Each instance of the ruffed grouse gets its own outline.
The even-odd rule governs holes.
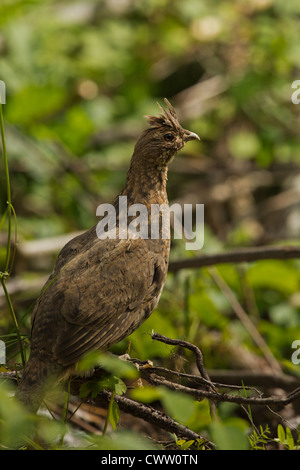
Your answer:
[[[25,368],[17,393],[18,399],[35,412],[40,405],[46,382],[50,376],[57,378],[66,377],[73,371],[76,364],[87,351],[108,348],[136,330],[142,322],[148,318],[158,303],[167,275],[170,245],[170,240],[162,238],[161,233],[158,239],[144,238],[131,238],[99,239],[95,227],[75,238],[65,245],[59,255],[54,268],[35,306],[32,316],[32,324],[30,356]],[[198,135],[182,128],[170,103],[165,99],[167,111],[160,107],[162,113],[159,117],[147,116],[150,127],[143,132],[136,143],[125,185],[119,196],[127,196],[128,209],[132,204],[139,203],[147,207],[150,215],[152,204],[168,204],[166,189],[167,173],[167,166],[177,152],[190,140],[199,139]],[[119,197],[114,201],[117,217],[117,234],[118,236]],[[144,220],[144,224],[151,224],[149,219]]]

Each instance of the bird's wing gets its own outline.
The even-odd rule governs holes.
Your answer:
[[[140,240],[105,240],[105,242],[97,240],[89,248],[68,261],[41,298],[36,313],[35,324],[41,324],[42,317],[53,315],[53,319],[57,324],[57,334],[53,346],[53,353],[56,360],[62,365],[66,367],[77,362],[88,350],[104,348],[119,341],[137,327],[139,322],[138,315],[149,315],[152,310],[152,300],[159,295],[163,284],[167,269],[165,261],[161,255],[149,250],[145,241]]]
[[[52,278],[70,261],[79,253],[83,251],[87,250],[89,245],[94,242],[97,236],[96,233],[96,225],[89,230],[75,237],[68,242],[61,250],[57,258],[53,272],[51,278]]]

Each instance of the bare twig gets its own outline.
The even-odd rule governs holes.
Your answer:
[[[171,339],[157,333],[153,333],[152,338],[170,345],[182,347],[191,350],[195,355],[197,364],[201,377],[189,374],[185,374],[159,367],[139,367],[141,377],[150,384],[156,387],[163,386],[175,391],[187,394],[198,400],[208,399],[214,405],[220,402],[236,403],[242,406],[249,405],[253,405],[271,407],[283,407],[295,401],[300,399],[300,388],[299,386],[284,396],[281,395],[264,397],[262,392],[253,387],[240,387],[212,382],[204,367],[202,354],[198,347],[186,341],[179,339]],[[128,397],[114,394],[114,398],[121,411],[142,419],[168,432],[174,433],[178,436],[190,440],[204,439],[198,433],[179,423],[163,412],[147,404],[140,403]],[[92,377],[87,378],[77,377],[72,383],[72,393],[77,394],[82,383],[88,380],[97,380],[102,373],[101,369],[96,369]],[[92,402],[98,404],[103,404],[108,407],[112,397],[112,392],[103,389]],[[0,377],[2,376],[13,380],[17,374],[9,372],[4,373],[0,373]],[[205,446],[209,448],[214,447],[211,442],[205,440]],[[227,389],[231,389],[232,393],[219,392],[218,389]],[[249,392],[246,397],[244,394],[246,388]],[[184,384],[178,382],[184,380]],[[296,381],[293,385],[297,385]]]
[[[268,259],[283,259],[283,260],[300,258],[300,246],[278,246],[274,247],[264,246],[259,247],[243,248],[222,253],[212,254],[206,254],[193,258],[189,258],[178,260],[170,261],[169,268],[169,272],[175,272],[182,269],[193,268],[197,268],[219,264],[230,263],[237,263],[250,262]]]
[[[164,413],[148,405],[143,404],[126,397],[115,394],[114,399],[122,412],[129,413],[159,427],[160,428],[173,433],[180,437],[193,440],[200,439],[205,441],[206,446],[210,448],[214,446],[212,443],[206,440],[201,436],[187,427],[180,424]],[[97,397],[97,402],[104,403],[108,406],[111,399],[111,392],[107,391],[101,391]]]
[[[197,375],[185,373],[168,369],[164,367],[154,366],[151,369],[151,373],[154,373],[174,379],[181,379],[188,383],[190,387],[198,388],[201,385],[208,385],[205,379]],[[211,383],[215,389],[218,388],[223,388],[237,390],[252,390],[257,391],[254,387],[245,386],[237,384],[223,383],[217,382],[212,380]],[[243,379],[244,377],[240,375],[239,384]],[[216,371],[212,371],[213,375]],[[297,380],[294,382],[298,384]],[[133,360],[134,363],[137,360]],[[274,377],[274,375],[271,376]]]
[[[269,405],[274,404],[284,406],[299,398],[300,398],[300,387],[297,388],[284,397],[244,397],[215,392],[217,385],[212,383],[207,373],[204,368],[206,377],[208,377],[208,382],[212,387],[214,391],[201,390],[185,386],[169,381],[165,377],[161,377],[152,372],[151,368],[142,369],[142,374],[147,377],[149,381],[156,385],[165,385],[172,389],[180,390],[192,395],[199,399],[206,397],[215,401],[224,401],[233,402],[241,404],[246,404]],[[157,333],[153,333],[152,338],[163,342],[169,344],[185,347],[195,352],[196,358],[200,358],[201,368],[203,369],[202,353],[196,346],[186,341],[168,338]]]
[[[173,339],[169,338],[158,333],[152,333],[151,335],[152,339],[162,342],[166,344],[174,345],[182,347],[191,350],[195,354],[197,366],[200,373],[202,377],[205,381],[206,385],[214,390],[215,390],[213,385],[207,372],[204,366],[203,360],[203,356],[201,351],[198,347],[193,344],[183,340]]]
[[[197,400],[201,400],[205,398],[218,402],[227,402],[241,404],[248,404],[264,406],[269,405],[285,406],[300,398],[300,386],[287,395],[283,397],[281,396],[269,396],[271,397],[254,396],[244,397],[246,396],[233,395],[226,393],[221,393],[205,390],[201,390],[189,387],[176,383],[170,381],[153,373],[150,369],[145,369],[141,372],[143,377],[149,381],[153,386],[164,386],[176,391],[177,390],[192,396]]]
[[[193,268],[199,268],[207,266],[211,266],[217,264],[250,262],[267,259],[296,259],[300,258],[300,246],[257,246],[259,247],[241,248],[221,253],[211,254],[205,254],[192,258],[187,258],[176,260],[171,260],[169,264],[169,272],[175,272],[182,269]],[[64,245],[68,241],[83,232],[79,231],[60,236],[56,236],[41,240],[28,241],[19,243],[17,248],[19,253],[25,258],[29,258],[33,256],[41,256],[58,252]]]
[[[204,366],[203,357],[201,350],[193,344],[183,340],[173,340],[157,333],[152,333],[152,339],[160,341],[164,343],[172,345],[176,345],[190,350],[195,354],[197,367],[208,389],[216,391],[214,386]],[[213,417],[217,418],[216,407],[213,400],[210,404],[210,409]]]
[[[178,390],[193,396],[199,400],[206,398],[218,402],[230,402],[240,404],[252,404],[261,406],[274,405],[283,407],[299,399],[300,399],[300,387],[297,387],[285,396],[271,396],[265,397],[261,396],[248,396],[248,397],[217,392],[196,388],[190,387],[176,383],[158,375],[159,368],[150,368],[141,368],[140,370],[141,376],[150,383],[156,386],[165,386],[173,390]],[[6,379],[16,380],[16,373],[11,371],[0,372],[0,378],[2,377]],[[76,389],[84,382],[92,380],[94,375],[88,378],[83,378],[77,379]],[[178,372],[166,369],[170,375],[177,375]],[[95,377],[97,378],[99,374],[99,371],[95,371]],[[226,387],[228,385],[220,384],[221,388]],[[213,383],[215,387],[219,384]]]
[[[259,370],[252,371],[247,369],[231,370],[226,369],[222,370],[215,370],[209,370],[209,374],[216,387],[218,387],[239,386],[242,381],[249,386],[262,387],[265,389],[269,389],[280,388],[284,390],[291,391],[300,385],[300,379],[283,373],[279,375],[268,372],[263,372]]]

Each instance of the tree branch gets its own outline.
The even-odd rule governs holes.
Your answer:
[[[185,426],[180,424],[164,413],[150,406],[135,401],[127,397],[121,396],[115,394],[114,399],[122,411],[144,420],[170,433],[174,433],[178,436],[186,439],[193,440],[201,439],[206,446],[210,448],[214,446],[211,442],[205,439],[200,435]],[[110,402],[111,396],[111,392],[107,391],[102,391],[97,396],[96,403],[104,403],[107,407]]]
[[[215,389],[206,370],[204,366],[203,360],[203,356],[201,350],[195,345],[186,341],[182,340],[175,340],[159,334],[160,333],[152,333],[151,335],[152,339],[162,342],[166,344],[175,345],[191,350],[195,354],[196,358],[196,363],[199,371],[201,375],[204,380],[203,382],[215,391]]]
[[[271,259],[282,259],[284,260],[296,258],[300,258],[300,247],[296,246],[280,246],[276,247],[260,246],[262,247],[243,248],[222,253],[214,254],[206,254],[196,257],[170,261],[169,266],[169,272],[175,272],[182,269],[193,268],[199,268],[218,264],[251,262],[260,260]]]
[[[268,397],[254,396],[245,396],[231,395],[227,393],[222,393],[196,389],[172,382],[163,377],[161,377],[151,371],[151,369],[144,369],[141,373],[143,378],[149,381],[154,386],[164,386],[176,391],[180,391],[194,397],[195,399],[200,400],[206,398],[215,402],[227,402],[241,404],[248,404],[264,406],[269,405],[285,406],[300,398],[300,387],[297,388],[290,393],[283,397],[279,396]]]
[[[152,338],[163,343],[188,349],[194,353],[200,376],[177,372],[161,367],[144,367],[140,361],[133,359],[131,360],[139,366],[140,377],[154,387],[165,387],[191,396],[196,400],[208,399],[214,405],[220,402],[227,402],[242,405],[270,406],[283,407],[300,399],[300,391],[299,380],[293,379],[294,390],[284,395],[263,396],[263,392],[251,387],[212,382],[204,366],[202,353],[198,347],[191,343],[180,339],[172,339],[154,332]],[[189,440],[204,440],[198,433],[179,423],[163,412],[147,404],[138,402],[128,397],[114,394],[114,398],[121,411],[142,419],[168,432]],[[74,377],[72,384],[72,393],[77,394],[83,382],[102,379],[103,371],[98,367],[90,378]],[[92,401],[97,404],[102,403],[107,407],[111,400],[111,390],[102,390]],[[8,371],[0,375],[0,376],[16,380],[16,372]],[[212,443],[205,440],[204,444],[209,448],[213,447]],[[287,381],[286,377],[282,374],[284,385]],[[281,376],[276,376],[277,383]]]
[[[173,390],[177,390],[191,395],[200,400],[206,398],[214,401],[215,402],[222,402],[224,401],[241,404],[252,404],[265,406],[268,405],[274,405],[285,406],[299,398],[300,398],[300,387],[298,387],[284,397],[280,396],[267,397],[257,396],[241,396],[231,395],[227,393],[220,393],[216,391],[216,384],[212,383],[209,377],[209,382],[213,387],[213,391],[209,390],[199,390],[199,388],[194,388],[172,382],[164,377],[158,376],[157,373],[153,372],[151,368],[141,368],[141,376],[146,379],[155,386],[159,386],[163,385]],[[176,345],[190,349],[198,354],[199,348],[192,344],[185,341],[167,338],[154,332],[151,337],[167,344]],[[243,386],[244,394],[246,389]],[[168,371],[171,372],[175,374],[175,371]],[[206,376],[210,376],[205,372]]]

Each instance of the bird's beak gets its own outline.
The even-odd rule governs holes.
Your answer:
[[[193,140],[200,140],[200,138],[196,133],[188,131],[189,130],[185,130],[184,133],[184,141],[187,142]]]

